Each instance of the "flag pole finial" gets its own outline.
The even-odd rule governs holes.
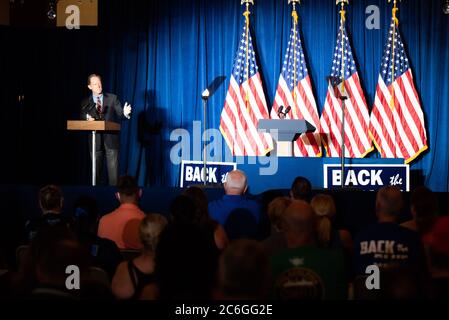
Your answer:
[[[397,27],[399,25],[399,21],[397,17],[397,12],[399,9],[397,5],[398,0],[394,0],[393,0],[394,6],[393,4],[392,13],[392,17]],[[391,3],[392,0],[388,0],[388,3]],[[400,1],[402,0],[399,0]]]
[[[249,6],[250,4],[254,5],[254,0],[241,0],[241,5],[246,5],[246,9],[244,13],[243,12],[243,16],[245,16],[246,24],[249,25],[249,16],[251,12],[250,13]]]
[[[290,5],[291,3],[293,8],[292,11],[292,16],[294,20],[294,23],[297,24],[298,22],[298,15],[296,9],[296,4],[298,4],[298,6],[301,2],[301,0],[288,0],[288,4]]]
[[[344,7],[346,3],[348,6],[349,4],[349,0],[336,0],[336,4],[338,7],[339,3],[341,5],[341,9],[339,13],[340,13],[341,18],[341,22],[342,24],[344,23],[346,19],[345,16],[346,12]]]
[[[241,0],[241,5],[246,5],[246,10],[244,14],[245,17],[248,17],[249,13],[250,15],[249,6],[250,4],[254,5],[254,0]]]

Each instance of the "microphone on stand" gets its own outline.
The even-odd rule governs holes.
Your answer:
[[[278,111],[278,115],[280,119],[285,119],[285,118],[289,112],[290,112],[291,108],[290,106],[287,106],[283,112],[284,107],[282,106],[280,106]]]
[[[278,110],[277,114],[280,119],[282,117],[279,115],[283,114],[283,108],[285,108],[281,105]]]

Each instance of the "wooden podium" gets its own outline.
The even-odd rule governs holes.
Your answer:
[[[96,135],[97,131],[120,131],[121,127],[118,123],[101,120],[90,121],[84,120],[67,120],[67,130],[76,131],[92,131],[92,185],[95,186],[96,184]]]
[[[314,132],[316,128],[306,120],[296,119],[261,119],[258,126],[258,130],[262,132],[266,132],[271,134],[274,140],[276,140],[276,156],[281,157],[292,157],[294,154],[294,146],[293,142],[297,140],[302,133]]]

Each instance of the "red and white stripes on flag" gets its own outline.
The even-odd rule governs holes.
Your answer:
[[[252,43],[251,36],[246,24],[245,23],[241,36],[230,79],[230,83],[220,121],[220,129],[227,144],[234,156],[254,156],[265,155],[274,148],[271,136],[267,133],[259,133],[257,128],[260,119],[268,119],[269,115],[261,80],[257,65]]]
[[[294,155],[301,157],[321,157],[321,145],[320,136],[318,131],[319,125],[319,119],[316,102],[313,93],[310,79],[301,43],[299,31],[299,25],[297,22],[297,16],[293,14],[294,24],[292,28],[286,54],[279,80],[273,106],[271,112],[271,116],[274,120],[279,118],[279,107],[283,106],[284,110],[290,105],[291,111],[286,115],[285,119],[304,119],[317,128],[315,133],[302,134],[296,141],[294,148]]]
[[[382,62],[374,104],[371,116],[370,127],[372,138],[378,150],[383,158],[404,158],[405,162],[408,163],[415,159],[419,154],[427,149],[427,141],[424,123],[424,116],[420,104],[420,100],[414,85],[412,74],[400,35],[398,28],[393,17]]]
[[[340,80],[336,82],[332,81],[329,85],[325,103],[320,121],[320,133],[327,152],[327,157],[340,157],[342,153],[341,147],[342,133],[342,103],[339,96],[344,94],[350,98],[345,101],[345,124],[344,128],[345,138],[345,157],[352,158],[362,158],[372,151],[372,142],[369,136],[369,114],[367,105],[361,85],[351,48],[344,24],[342,23],[339,30],[332,68],[331,78]],[[344,77],[344,91],[341,83]]]

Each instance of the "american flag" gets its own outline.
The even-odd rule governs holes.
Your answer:
[[[381,67],[375,99],[370,122],[370,130],[374,142],[382,157],[385,158],[404,158],[406,163],[410,162],[414,159],[422,152],[427,149],[426,133],[424,123],[424,118],[417,92],[414,86],[413,77],[400,35],[399,30],[393,18],[390,29]]]
[[[225,140],[234,156],[253,156],[264,155],[273,149],[273,144],[271,136],[266,133],[259,133],[257,128],[260,119],[268,119],[269,115],[261,80],[257,65],[251,37],[250,33],[245,23],[243,28],[239,43],[239,47],[235,56],[230,83],[220,121],[220,129]]]
[[[332,79],[340,79],[338,83],[333,82],[329,84],[328,90],[325,103],[320,121],[320,131],[327,153],[328,157],[340,157],[342,153],[341,147],[342,111],[342,103],[338,96],[342,95],[349,96],[349,99],[345,100],[345,124],[344,128],[345,136],[345,157],[352,158],[362,158],[367,154],[373,150],[371,140],[369,136],[369,114],[367,105],[356,68],[354,59],[345,26],[342,22],[339,30],[337,42],[334,54],[331,76]],[[344,91],[341,83],[342,75],[342,60],[344,63]]]
[[[294,147],[294,155],[297,156],[321,157],[320,136],[318,132],[319,124],[319,119],[316,102],[313,93],[310,79],[307,68],[300,38],[299,28],[299,24],[295,23],[291,30],[290,37],[285,58],[279,80],[273,106],[271,112],[271,117],[275,119],[279,118],[278,111],[280,106],[286,107],[291,105],[291,111],[287,114],[286,118],[301,119],[305,119],[317,128],[316,133],[302,134],[298,139]]]

